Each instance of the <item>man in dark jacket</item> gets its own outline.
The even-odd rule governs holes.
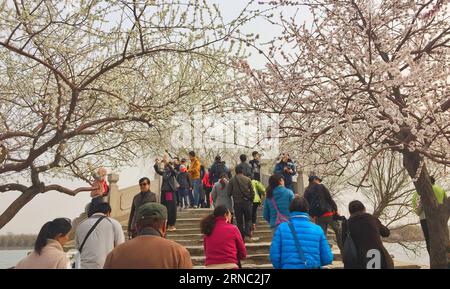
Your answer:
[[[221,161],[221,157],[220,156],[216,156],[213,164],[209,170],[209,178],[211,181],[213,186],[216,182],[218,182],[222,175],[227,174],[228,174],[229,171],[225,164],[225,162]]]
[[[243,173],[246,177],[251,178],[252,176],[252,169],[250,165],[246,162],[247,158],[248,157],[244,154],[243,153],[240,157],[241,163],[236,166],[242,168]]]
[[[136,237],[136,226],[135,213],[140,206],[146,203],[151,202],[157,202],[156,194],[150,191],[150,179],[146,177],[139,179],[139,184],[141,192],[134,196],[129,217],[128,226],[128,232],[129,238]]]
[[[277,163],[274,169],[274,174],[280,174],[284,177],[285,183],[285,187],[291,190],[295,193],[293,186],[293,176],[296,175],[296,169],[294,164],[290,158],[289,156],[290,155],[285,153],[281,155],[281,159],[279,163]]]
[[[348,221],[344,221],[343,228],[344,244],[346,241],[348,230],[356,248],[357,259],[355,264],[344,264],[345,268],[354,269],[393,269],[394,265],[393,261],[383,244],[381,237],[388,237],[390,233],[389,229],[381,224],[380,220],[367,213],[365,207],[361,202],[356,200],[349,203],[349,211],[351,215]],[[376,252],[373,254],[369,251]]]
[[[255,150],[252,154],[253,158],[254,159],[249,162],[252,170],[252,179],[254,180],[261,181],[261,176],[260,172],[261,168],[260,159],[260,154],[256,151]]]
[[[304,197],[307,199],[310,206],[310,216],[313,217],[317,225],[319,225],[323,230],[327,237],[328,225],[330,225],[336,235],[336,239],[338,247],[342,251],[343,246],[342,241],[341,227],[338,221],[339,216],[337,212],[337,206],[332,198],[331,194],[327,188],[321,183],[321,179],[316,176],[309,176],[309,184],[304,193]]]
[[[228,192],[228,195],[232,196],[234,204],[234,209],[237,225],[240,231],[243,238],[247,237],[251,238],[252,236],[251,232],[252,224],[252,207],[254,196],[254,191],[251,183],[251,179],[245,176],[244,175],[243,168],[238,166],[235,170],[236,174],[230,181],[227,188]]]

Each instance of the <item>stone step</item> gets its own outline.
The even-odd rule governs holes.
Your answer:
[[[173,240],[177,242],[179,241],[177,240],[193,240],[197,239],[198,240],[202,240],[203,234],[199,233],[181,234],[179,232],[175,231],[176,232],[168,232],[167,237],[167,239]]]
[[[177,216],[176,225],[177,229],[180,226],[184,227],[188,227],[190,226],[194,228],[196,228],[200,226],[200,221],[201,223],[202,218],[198,217],[181,217]],[[256,226],[258,227],[267,228],[265,227],[270,228],[270,225],[262,218],[257,217],[257,221]],[[127,227],[128,223],[128,219],[125,219],[121,221],[120,222],[124,231]]]
[[[200,233],[200,230],[191,230],[185,231],[181,229],[177,230],[173,232],[168,232],[167,237],[167,238],[175,241],[180,240],[202,240],[204,235]],[[259,240],[257,241],[271,242],[272,238],[272,231],[270,230],[259,230],[257,229],[254,234],[254,236],[259,238]],[[247,238],[246,242],[252,243],[252,241],[248,239]]]
[[[197,228],[193,227],[189,227],[185,228],[181,227],[177,227],[176,231],[167,232],[168,234],[168,238],[170,239],[169,235],[170,236],[180,234],[201,234],[200,227]]]
[[[241,264],[244,266],[244,264],[251,264],[256,265],[267,264],[271,264],[269,257],[269,254],[257,254],[253,255],[247,255],[247,259],[241,260]],[[205,256],[203,255],[199,255],[201,256],[191,256],[192,262],[194,266],[204,266]]]
[[[260,242],[258,243],[246,243],[247,255],[252,256],[257,256],[265,254],[269,254],[270,250],[270,242]],[[203,245],[190,245],[188,246],[184,246],[187,248],[191,255],[191,257],[204,256],[204,250]],[[342,259],[341,255],[339,251],[334,250],[333,253],[335,262],[336,261],[341,261]],[[256,263],[259,264],[261,263]]]
[[[203,238],[203,234],[199,233],[181,234],[176,233],[177,231],[173,232],[169,232],[167,236],[167,239],[173,240],[177,242],[180,240],[187,242],[187,241],[191,241],[195,242],[199,241],[202,242]],[[262,232],[257,230],[254,236],[260,238],[256,241],[261,242],[271,242],[272,238],[272,237],[271,233],[267,233],[267,231]],[[255,242],[249,239],[246,239],[245,242],[248,243],[253,243]]]
[[[190,245],[202,245],[203,243],[203,235],[201,234],[184,234],[182,235],[168,235],[167,238],[177,242],[183,245],[183,246]],[[255,240],[252,240],[247,238],[245,241],[247,243],[266,242],[270,242],[272,241],[272,237],[269,233],[269,235],[262,236],[255,233],[255,235],[253,235],[259,239]]]
[[[249,255],[268,254],[270,249],[270,242],[260,242],[258,243],[246,243],[245,245],[247,250],[247,254]],[[189,245],[184,247],[190,252],[191,256],[200,256],[204,255],[204,249],[203,245]]]
[[[241,261],[242,266],[245,267],[249,268],[258,266],[261,268],[268,267],[272,268],[272,267],[269,254],[255,254],[253,255],[247,255],[247,258]],[[193,256],[191,257],[193,265],[194,266],[204,266],[205,257],[203,256]],[[333,265],[328,265],[333,267],[329,269],[339,268],[341,265],[343,269],[343,263],[340,261],[333,261]]]
[[[179,229],[194,229],[198,230],[199,233],[200,231],[200,223],[196,224],[198,226],[196,226],[192,224],[182,223],[178,223],[178,220],[175,225],[176,228]],[[263,231],[265,231],[270,230],[270,226],[267,224],[257,224],[256,226],[256,230]]]
[[[193,229],[177,228],[177,230],[172,232],[168,232],[166,238],[178,242],[183,246],[190,245],[203,245],[203,234],[201,234],[200,229]],[[258,231],[258,227],[253,236],[259,238],[254,241],[248,238],[244,241],[247,243],[262,242],[272,242],[272,234],[271,230],[269,230],[262,228]],[[331,247],[336,245],[336,241],[335,238],[329,236],[328,240]],[[125,226],[124,231],[125,239],[127,239],[127,231]]]
[[[242,269],[273,269],[273,268],[272,264],[243,264],[242,267]],[[202,265],[196,265],[198,266],[193,266],[193,269],[206,269],[206,266]]]
[[[185,234],[183,235],[168,235],[168,239],[172,240],[184,246],[195,245],[203,245],[203,235],[201,234]],[[264,237],[259,236],[256,232],[254,236],[258,238],[257,240],[252,240],[247,238],[245,241],[247,245],[248,244],[249,244],[261,242],[267,242],[271,243],[272,239],[271,235]],[[336,247],[337,249],[336,242],[334,241],[329,239],[329,243],[331,248]]]
[[[177,219],[175,226],[177,229],[180,228],[193,228],[197,229],[197,227],[200,231],[200,220],[196,221],[187,221],[187,219]],[[265,230],[269,230],[270,229],[270,225],[266,222],[264,222],[259,221],[256,225],[257,229]]]
[[[181,218],[185,217],[188,218],[198,218],[196,217],[202,218],[208,215],[213,213],[213,209],[203,208],[198,208],[196,209],[186,209],[178,210],[177,212],[177,216]]]

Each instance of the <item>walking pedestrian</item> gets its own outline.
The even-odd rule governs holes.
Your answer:
[[[226,166],[225,162],[221,160],[221,158],[220,156],[216,156],[214,162],[209,170],[209,177],[213,184],[217,183],[221,177],[222,175],[227,174],[228,176],[229,170]],[[227,177],[231,178],[231,176],[229,176]]]
[[[341,252],[343,248],[342,236],[342,232],[341,226],[339,222],[340,217],[338,213],[337,206],[331,195],[331,194],[324,184],[321,183],[322,180],[316,176],[309,176],[309,184],[304,193],[304,197],[308,200],[310,207],[310,214],[314,219],[316,223],[324,230],[325,236],[328,236],[328,225],[332,228],[335,233],[337,244]]]
[[[190,165],[188,169],[188,173],[190,174],[192,180],[193,192],[193,208],[197,208],[199,206],[201,190],[201,176],[200,174],[201,164],[194,151],[190,151],[189,154],[190,161]]]
[[[211,194],[212,189],[214,184],[212,183],[209,177],[209,173],[210,172],[206,171],[202,181],[203,188],[205,192],[205,206],[206,208],[210,208],[211,204],[210,200]]]
[[[247,177],[251,179],[252,177],[252,169],[250,165],[245,161],[247,161],[247,157],[245,154],[241,154],[240,157],[240,159],[241,163],[237,165],[237,167],[242,168],[243,174]]]
[[[381,237],[388,237],[390,233],[389,229],[381,224],[379,219],[366,212],[366,209],[362,202],[356,200],[349,203],[349,207],[350,217],[348,221],[344,221],[343,226],[343,239],[344,245],[349,236],[354,243],[356,250],[356,263],[344,263],[344,268],[349,269],[393,269],[394,267],[393,261],[390,255],[384,246]],[[377,252],[374,258],[380,258],[378,259],[372,260],[372,254],[368,251],[373,251]],[[347,251],[343,250],[343,255],[345,255]]]
[[[189,205],[189,196],[190,192],[192,189],[192,182],[190,176],[187,172],[187,168],[183,165],[180,165],[180,172],[177,176],[177,181],[179,184],[179,195],[181,199],[180,202],[180,206],[183,208],[187,209]]]
[[[284,179],[282,175],[278,174],[273,174],[269,179],[269,185],[266,191],[266,198],[264,202],[263,216],[265,220],[269,223],[271,228],[274,233],[276,228],[283,220],[282,219],[286,220],[286,219],[289,214],[289,206],[291,202],[294,198],[294,193],[289,189],[284,186]]]
[[[231,224],[231,212],[226,206],[220,205],[215,208],[213,214],[206,216],[201,222],[201,232],[204,234],[203,241],[205,256],[205,265],[207,269],[237,269],[239,266],[240,260],[245,259],[247,254],[246,248],[239,230],[235,225]]]
[[[128,235],[130,239],[136,236],[137,233],[135,225],[136,225],[136,221],[135,214],[138,208],[142,205],[149,202],[157,202],[156,194],[150,191],[150,179],[146,177],[139,179],[140,193],[134,196],[132,203],[128,224]]]
[[[281,155],[281,159],[279,163],[277,163],[274,169],[274,174],[280,174],[284,177],[285,187],[293,191],[294,191],[293,184],[293,176],[296,175],[296,169],[294,164],[290,158],[289,155],[285,153]]]
[[[252,154],[253,158],[254,159],[249,162],[250,163],[252,174],[252,179],[254,180],[261,181],[261,175],[260,173],[261,169],[260,158],[260,154],[256,151],[255,150]]]
[[[172,164],[164,156],[162,163],[163,167],[162,169],[159,167],[160,163],[158,159],[156,161],[154,165],[154,169],[156,173],[162,176],[161,193],[161,204],[167,207],[168,217],[168,231],[175,231],[176,229],[175,225],[177,216],[176,193],[175,193],[178,189],[176,179],[176,173]]]
[[[75,235],[75,246],[80,253],[80,269],[103,269],[107,254],[115,247],[124,242],[124,233],[121,224],[116,220],[111,217],[111,207],[108,203],[104,202],[96,205],[93,215],[80,223],[77,227]]]
[[[235,169],[236,175],[232,177],[228,185],[227,191],[230,196],[232,196],[234,204],[234,211],[237,225],[242,235],[242,238],[248,237],[251,238],[252,236],[251,228],[252,220],[251,221],[252,213],[252,204],[254,197],[254,193],[253,188],[251,183],[251,179],[245,176],[243,171],[243,167],[237,166]]]
[[[212,198],[214,206],[215,207],[220,206],[224,206],[233,214],[234,210],[233,209],[233,202],[232,198],[228,193],[228,184],[229,182],[227,174],[223,174],[219,181],[215,183],[211,193]]]
[[[317,269],[323,266],[331,264],[333,260],[333,256],[328,242],[321,228],[311,222],[308,214],[309,208],[307,200],[302,197],[295,197],[289,206],[289,220],[280,224],[276,229],[270,248],[270,259],[275,269]]]
[[[253,189],[255,193],[253,201],[252,214],[252,231],[256,231],[257,211],[259,206],[261,205],[263,197],[265,196],[265,192],[266,190],[263,184],[259,181],[255,179],[251,181],[252,183]]]

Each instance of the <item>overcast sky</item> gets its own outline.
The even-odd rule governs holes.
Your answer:
[[[29,203],[4,227],[0,230],[0,234],[6,234],[10,232],[15,234],[26,233],[38,233],[42,225],[49,220],[59,217],[67,217],[73,219],[79,215],[84,209],[86,205],[90,200],[89,192],[83,192],[74,197],[55,192],[48,192],[37,196]],[[136,160],[132,167],[123,168],[120,172],[119,188],[123,188],[137,184],[139,178],[146,176],[153,178],[154,173],[151,160]],[[241,30],[245,32],[252,32],[260,34],[260,38],[261,42],[269,40],[280,32],[279,28],[273,26],[261,20],[248,24]],[[237,16],[246,4],[246,1],[240,0],[212,0],[208,2],[219,4],[223,16],[225,20],[230,20]],[[0,195],[0,212],[2,212],[17,198],[19,194],[9,192]],[[53,179],[52,182],[71,188],[75,188],[79,186],[86,186],[86,182]],[[253,66],[260,68],[264,66],[265,62],[263,57],[257,53],[253,53],[249,63]],[[305,11],[298,14],[300,21],[307,20],[308,15]],[[285,12],[292,15],[292,7],[286,7]],[[260,6],[263,8],[269,6]]]

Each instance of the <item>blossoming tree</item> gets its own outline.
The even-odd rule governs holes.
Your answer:
[[[246,76],[239,85],[243,87],[240,102],[254,109],[281,115],[280,128],[285,137],[296,140],[298,154],[304,156],[315,156],[317,162],[326,163],[341,163],[342,170],[357,159],[360,152],[370,153],[372,160],[383,151],[390,150],[400,153],[403,157],[403,164],[421,198],[427,218],[431,239],[431,268],[446,268],[449,239],[448,222],[450,214],[450,199],[445,200],[443,205],[438,203],[433,192],[426,163],[448,166],[450,162],[450,99],[449,95],[450,79],[450,17],[448,1],[414,1],[408,0],[386,1],[351,0],[339,1],[317,0],[298,4],[294,1],[282,1],[281,5],[297,5],[310,11],[312,16],[312,26],[299,23],[298,19],[281,17],[278,23],[282,29],[282,35],[271,42],[265,53],[268,60],[267,69],[258,71],[251,68],[243,59],[238,65]],[[279,0],[261,4],[280,4]],[[371,169],[369,164],[363,180]]]
[[[221,89],[221,81],[227,78],[226,50],[220,42],[233,34],[244,19],[237,18],[225,25],[217,7],[200,0],[172,1],[13,1],[0,1],[0,194],[19,190],[20,194],[0,216],[0,228],[10,221],[21,208],[39,194],[54,190],[69,195],[74,195],[90,187],[71,189],[59,184],[45,184],[42,179],[53,177],[64,178],[73,177],[89,180],[91,166],[117,166],[125,163],[138,154],[137,150],[148,151],[161,142],[160,132],[166,130],[170,118],[179,112],[186,112],[189,106],[201,103],[206,107],[215,105],[214,94]]]

